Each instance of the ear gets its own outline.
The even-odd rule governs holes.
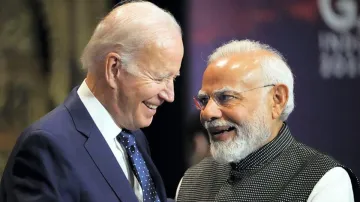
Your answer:
[[[287,103],[289,95],[289,91],[286,85],[282,84],[278,84],[273,87],[273,95],[272,99],[273,103],[272,108],[272,118],[274,119],[278,119],[282,113]]]
[[[112,52],[108,54],[107,55],[105,59],[105,77],[107,82],[111,87],[112,88],[116,88],[117,84],[117,78],[119,77],[121,65],[120,56],[117,54]]]

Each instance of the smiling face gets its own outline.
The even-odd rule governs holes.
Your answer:
[[[205,96],[211,97],[201,111],[201,121],[209,133],[211,144],[211,151],[214,158],[219,161],[224,162],[231,162],[238,161],[242,159],[265,144],[268,140],[271,134],[270,126],[272,121],[271,106],[270,102],[271,96],[269,92],[273,86],[264,87],[264,79],[258,58],[264,53],[248,53],[240,54],[228,57],[222,57],[210,63],[205,72],[203,78],[202,87],[199,93],[200,97]]]
[[[176,35],[174,39],[165,44],[154,43],[147,47],[137,55],[136,61],[132,62],[129,67],[121,68],[120,72],[116,78],[116,83],[115,96],[118,120],[120,127],[131,130],[146,127],[150,125],[158,107],[165,102],[174,102],[174,80],[179,74],[183,52],[183,47],[182,40],[180,35]],[[133,68],[130,74],[126,68]]]

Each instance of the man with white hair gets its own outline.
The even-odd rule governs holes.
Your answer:
[[[292,136],[286,120],[294,108],[294,84],[292,72],[281,55],[269,46],[255,41],[242,40],[240,41],[232,41],[216,49],[209,58],[208,65],[203,75],[202,88],[194,99],[197,107],[200,111],[200,118],[210,137],[212,157],[206,158],[198,164],[187,171],[179,184],[177,196],[177,201],[280,201],[315,201],[330,202],[335,201],[350,202],[359,196],[359,186],[356,176],[348,169],[340,164],[330,157],[296,141]]]
[[[113,9],[98,25],[84,50],[81,60],[88,76],[79,87],[74,88],[64,103],[25,130],[18,139],[9,159],[1,182],[0,201],[20,202],[47,202],[51,201],[78,202],[112,202],[125,201],[158,202],[167,200],[164,184],[150,156],[148,143],[140,128],[149,126],[159,106],[164,102],[173,102],[174,98],[173,80],[178,76],[183,55],[182,30],[172,15],[149,2],[141,1],[130,1]]]

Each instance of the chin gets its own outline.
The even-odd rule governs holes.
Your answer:
[[[144,128],[150,126],[152,122],[153,118],[152,117],[150,118],[144,118],[141,120],[139,120],[138,125],[139,127],[137,128]]]

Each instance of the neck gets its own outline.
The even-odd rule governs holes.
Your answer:
[[[88,87],[93,94],[102,105],[106,107],[105,93],[104,82],[96,76],[91,73],[88,73],[86,78],[85,81]]]
[[[277,120],[272,124],[271,131],[271,135],[268,140],[267,143],[272,141],[278,134],[283,124],[283,121],[279,120]]]
[[[106,83],[105,79],[102,79],[95,75],[91,73],[88,73],[86,78],[85,81],[88,87],[92,93],[100,103],[101,103],[111,116],[117,125],[121,128],[123,128],[124,127],[119,124],[119,120],[115,118],[120,116],[118,116],[119,113],[117,109],[116,104],[117,100],[112,97],[116,97],[113,90],[109,88],[109,87]]]

